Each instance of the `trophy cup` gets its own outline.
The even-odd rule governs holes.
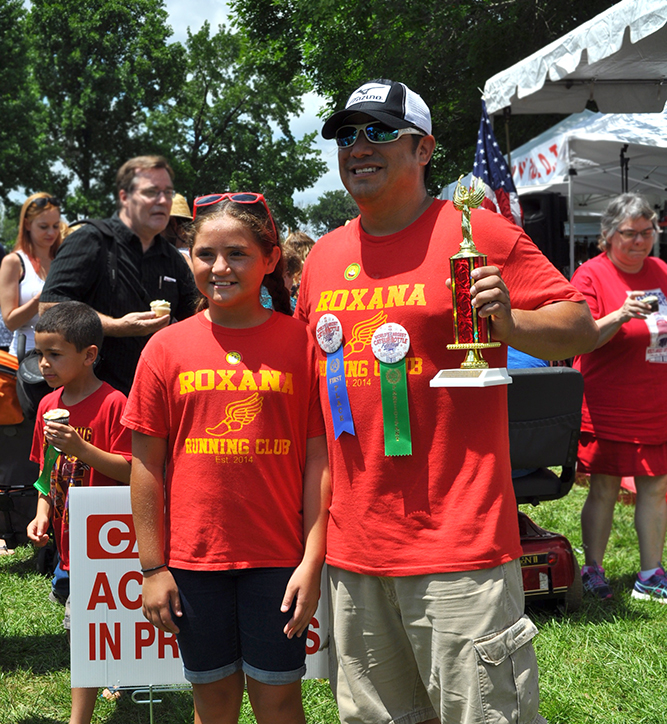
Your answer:
[[[470,290],[472,285],[471,272],[476,268],[487,265],[487,257],[478,251],[473,241],[470,217],[472,208],[480,207],[485,195],[484,186],[476,186],[474,179],[469,190],[461,184],[461,176],[454,194],[453,203],[456,209],[462,211],[462,220],[461,224],[463,236],[459,252],[450,258],[451,284],[453,303],[454,343],[446,346],[452,350],[467,350],[467,354],[459,369],[440,370],[430,382],[430,387],[484,387],[512,383],[505,368],[490,368],[482,355],[482,350],[501,346],[499,342],[492,342],[487,318],[479,318],[477,309],[472,306]]]

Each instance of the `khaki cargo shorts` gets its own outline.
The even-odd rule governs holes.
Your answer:
[[[476,571],[390,578],[362,575],[329,566],[331,609],[330,676],[343,724],[416,724],[438,716],[441,722],[467,724],[535,724],[546,721],[539,716],[538,672],[532,641],[538,630],[524,614],[523,590],[519,560],[495,568]]]

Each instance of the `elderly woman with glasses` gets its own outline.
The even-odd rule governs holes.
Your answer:
[[[582,537],[586,560],[582,573],[584,588],[601,599],[612,598],[613,592],[601,566],[611,531],[614,509],[623,476],[634,476],[637,489],[635,523],[639,543],[640,569],[632,594],[633,598],[658,600],[667,604],[667,578],[661,563],[667,519],[667,264],[650,255],[657,237],[657,215],[644,198],[637,194],[622,194],[610,203],[601,219],[601,254],[585,263],[574,274],[572,283],[585,295],[600,332],[598,347],[592,352],[575,358],[574,366],[583,373],[585,386],[578,470],[590,476],[590,488],[581,515]]]
[[[13,253],[5,256],[0,267],[0,307],[5,324],[13,334],[10,351],[15,356],[17,352],[18,335],[22,333],[26,335],[26,351],[34,348],[34,325],[38,318],[38,309],[40,294],[53,259],[62,239],[61,232],[60,202],[49,194],[44,192],[39,192],[30,196],[24,203],[20,213],[17,238]]]

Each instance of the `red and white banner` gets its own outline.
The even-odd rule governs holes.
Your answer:
[[[141,610],[141,589],[142,579],[131,512],[129,487],[70,488],[69,495],[70,539],[71,644],[71,678],[73,687],[98,687],[111,685],[125,687],[185,684],[176,636],[158,630],[144,619]],[[326,572],[323,572],[323,594],[307,635],[307,678],[327,678],[328,612],[326,589]]]

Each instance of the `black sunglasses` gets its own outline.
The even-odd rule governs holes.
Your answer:
[[[34,205],[39,209],[45,208],[49,204],[59,208],[60,206],[60,201],[55,197],[50,196],[46,197],[39,197],[31,202],[30,206]]]

